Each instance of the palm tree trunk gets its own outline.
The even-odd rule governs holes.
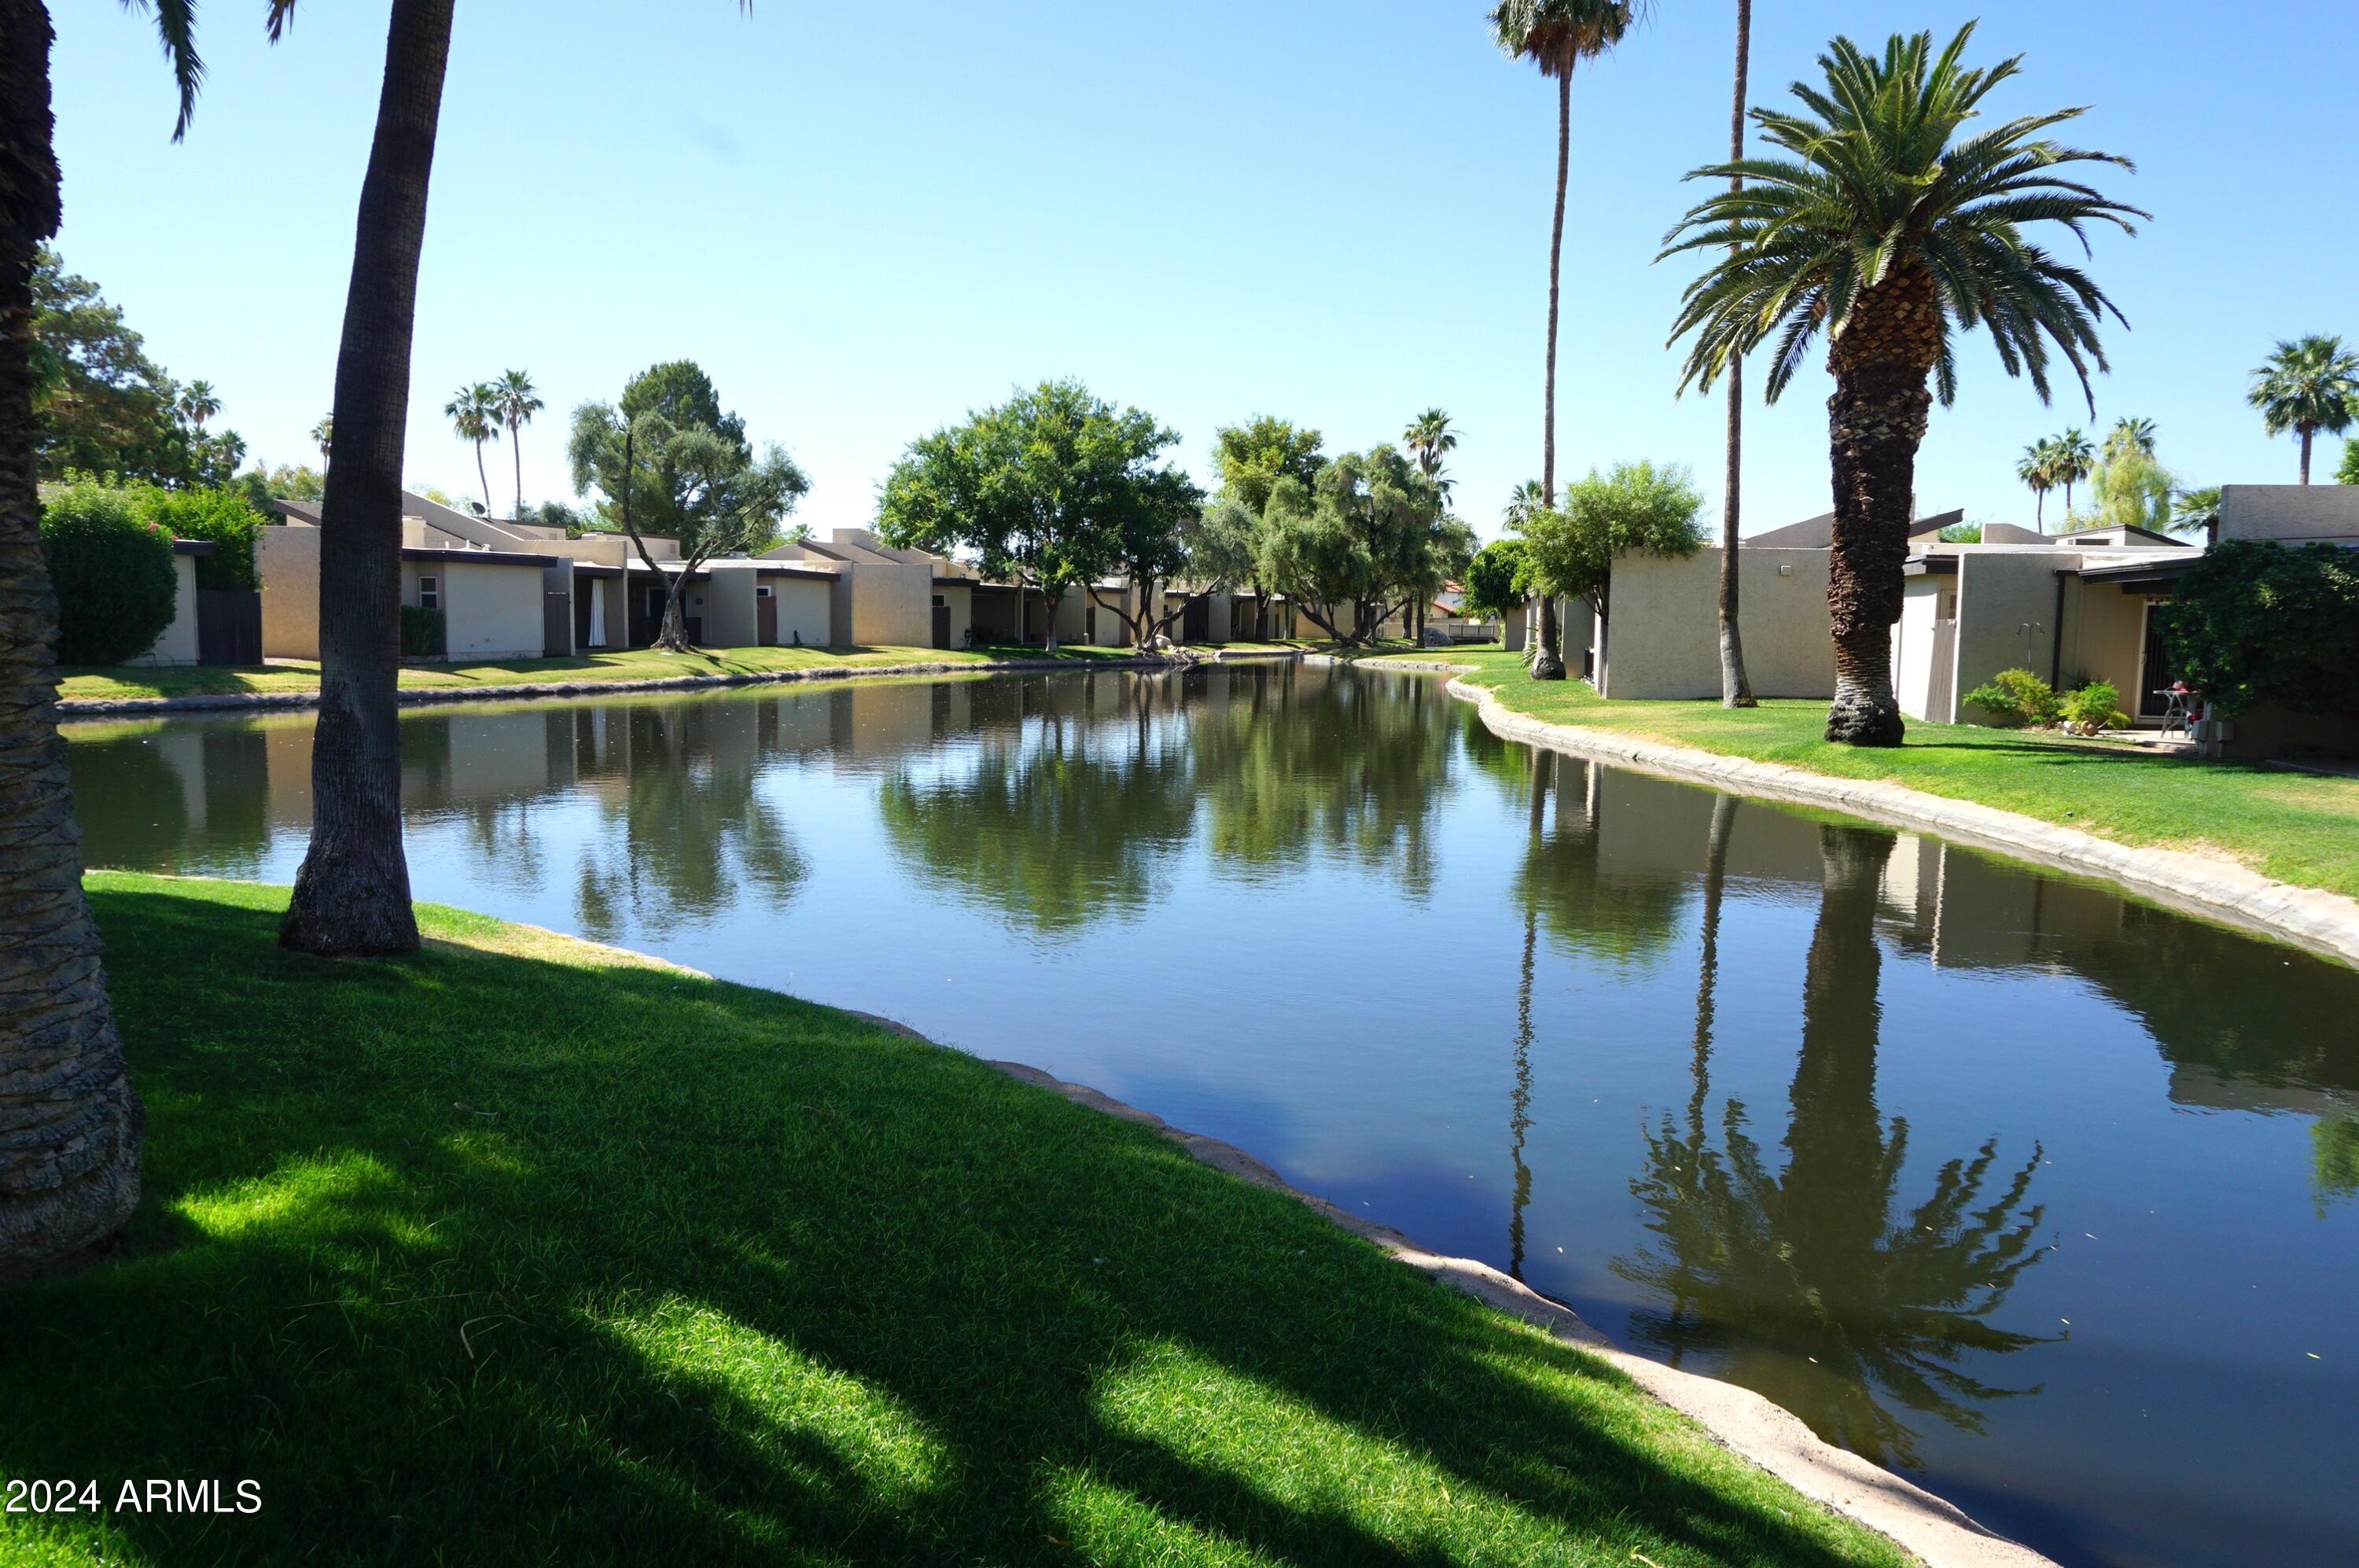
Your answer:
[[[1571,74],[1559,76],[1559,136],[1550,251],[1545,382],[1542,482],[1545,505],[1554,507],[1556,391],[1560,285],[1561,247],[1569,170],[1570,103]],[[1553,595],[1542,595],[1538,634],[1529,670],[1534,680],[1549,681],[1565,679],[1566,670],[1559,647],[1560,640]]]
[[[510,436],[515,472],[515,500],[512,519],[522,518],[521,487],[520,425],[510,424]]]
[[[2311,455],[2314,430],[2311,427],[2304,426],[2299,430],[2299,484],[2307,486],[2310,482]]]
[[[380,108],[359,207],[354,259],[339,353],[332,419],[348,461],[331,467],[322,503],[320,615],[321,684],[313,749],[313,829],[281,932],[282,946],[323,954],[387,954],[415,951],[419,942],[401,836],[397,682],[402,473],[418,273],[454,0],[393,0]]]
[[[56,729],[54,644],[58,614],[39,544],[32,404],[30,279],[36,245],[55,234],[60,212],[50,106],[50,23],[41,0],[0,0],[0,1282],[73,1262],[107,1241],[139,1202],[142,1110],[128,1080],[99,961],[100,942],[84,900],[64,746]]]
[[[2044,534],[2044,497],[2046,493],[2044,489],[2035,489],[2036,511],[2036,525],[2038,531]]]
[[[474,444],[477,457],[479,473],[479,485],[484,495],[485,515],[489,515],[492,509],[493,502],[489,493],[487,474],[483,454],[484,441],[478,440]]]
[[[1742,359],[1734,355],[1728,365],[1726,448],[1724,485],[1725,498],[1719,576],[1719,627],[1723,706],[1731,710],[1757,707],[1745,666],[1739,624],[1740,585],[1740,516],[1742,461]],[[1731,159],[1743,158],[1749,59],[1750,0],[1737,0],[1737,27],[1731,127]],[[1742,190],[1742,177],[1732,177],[1732,191]]]
[[[1824,737],[1832,742],[1867,746],[1898,746],[1905,731],[1892,679],[1891,629],[1901,611],[1916,452],[1924,436],[1931,398],[1927,381],[1940,344],[1940,310],[1929,272],[1915,267],[1898,270],[1864,292],[1829,352],[1837,387],[1829,401],[1834,509],[1829,597],[1837,680]]]

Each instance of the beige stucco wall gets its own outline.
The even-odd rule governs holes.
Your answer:
[[[832,631],[832,582],[819,579],[779,577],[767,580],[777,603],[777,637],[779,646],[829,647]]]
[[[835,588],[834,640],[844,646],[929,646],[931,639],[931,570],[926,566],[896,562],[846,561],[842,567]]]
[[[2086,583],[2075,578],[2068,582],[2060,665],[2060,690],[2071,690],[2093,681],[2111,681],[2121,691],[2123,709],[2135,716],[2139,707],[2147,596],[2125,592],[2119,584]],[[2047,670],[2036,671],[2046,679]]]
[[[2315,484],[2307,486],[2297,485],[2230,485],[2222,487],[2221,536],[2222,539],[2274,539],[2286,543],[2324,541],[2359,545],[2359,486]]]
[[[1977,722],[1980,713],[1964,702],[1965,693],[2006,670],[2022,668],[2047,681],[2055,653],[2057,583],[2059,567],[2070,567],[2078,558],[2074,554],[2037,547],[2021,550],[1989,548],[1960,551],[1957,578],[1958,630],[1955,685],[1959,722]]]
[[[701,615],[704,645],[716,648],[734,648],[756,646],[758,639],[756,600],[756,572],[752,564],[717,561],[709,565],[707,582],[690,588],[691,601],[701,594],[704,604],[691,612]]]
[[[1604,692],[1616,699],[1703,699],[1720,695],[1717,612],[1720,550],[1708,546],[1687,557],[1626,556],[1614,562]],[[1821,549],[1743,548],[1738,550],[1741,627],[1747,675],[1757,696],[1822,698],[1833,692],[1833,659],[1826,599],[1830,552]]]
[[[1908,717],[1933,723],[1950,723],[1954,719],[1954,681],[1940,713],[1930,712],[1932,694],[1937,686],[1934,626],[1946,604],[1953,607],[1954,576],[1930,573],[1905,580],[1902,614],[1893,631],[1896,694],[1902,713]],[[1954,666],[1955,646],[1943,651],[1945,660]]]
[[[935,583],[932,593],[940,598],[949,611],[948,646],[953,649],[967,647],[967,635],[972,623],[973,589],[966,583]]]
[[[447,656],[452,659],[541,656],[545,646],[542,615],[542,570],[537,563],[528,566],[453,561],[417,562],[420,572],[441,575]],[[405,603],[415,603],[411,563],[405,562]]]
[[[319,657],[318,608],[321,530],[313,527],[289,524],[266,527],[256,535],[256,564],[262,590],[263,654],[266,659],[315,659]]]
[[[618,566],[639,561],[638,550],[627,536],[620,534],[596,534],[565,541],[562,552],[577,560],[600,564]],[[648,555],[658,561],[678,560],[680,556],[676,541],[647,537],[646,540]]]
[[[175,552],[174,561],[176,585],[175,615],[148,651],[131,659],[127,662],[138,666],[192,665],[198,661],[198,643],[195,571],[195,558]]]

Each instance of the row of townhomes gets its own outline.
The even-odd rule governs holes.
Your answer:
[[[609,532],[572,538],[558,528],[477,516],[404,492],[402,604],[440,612],[444,639],[438,657],[459,659],[556,657],[648,646],[655,640],[669,583],[685,569],[677,540],[643,534],[652,571],[627,537]],[[808,538],[752,556],[718,557],[697,567],[686,584],[684,610],[690,641],[716,648],[767,646],[962,648],[1042,642],[1050,612],[1038,590],[986,580],[962,561],[887,545],[870,530],[838,528],[825,542]],[[315,502],[277,501],[286,526],[264,529],[256,554],[261,584],[263,658],[315,659],[318,655],[321,514]],[[1284,598],[1242,590],[1192,595],[1171,629],[1172,640],[1198,644],[1293,637],[1316,631]],[[1128,631],[1112,605],[1129,604],[1124,584],[1064,594],[1054,607],[1058,641],[1073,645],[1125,647]],[[1464,617],[1446,593],[1430,613],[1447,636],[1478,637],[1487,628]]]
[[[1913,526],[1902,616],[1894,629],[1895,670],[1902,708],[1913,719],[1974,724],[1982,715],[1963,696],[2006,669],[2030,669],[2060,690],[2098,680],[2115,685],[2136,725],[2158,729],[2169,715],[2175,678],[2161,632],[2175,583],[2213,541],[2120,527],[2049,534],[2003,523],[1984,525],[1979,543],[1949,543],[1939,536],[1963,517],[1957,511],[1924,517]],[[1616,699],[1705,699],[1720,694],[1714,626],[1721,550],[1710,546],[1686,557],[1624,556],[1614,561],[1604,618],[1579,600],[1563,605],[1565,658],[1605,695]],[[1835,676],[1826,611],[1832,514],[1750,536],[1740,543],[1741,621],[1747,672],[1759,695],[1830,699]],[[2359,547],[2359,485],[2224,485],[2217,539]],[[2329,720],[2263,710],[2240,716],[2224,743],[2231,753],[2265,754],[2295,743],[2348,748],[2359,740]]]

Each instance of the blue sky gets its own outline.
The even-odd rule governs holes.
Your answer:
[[[1462,514],[1489,535],[1508,489],[1537,472],[1554,103],[1547,83],[1492,49],[1479,3],[1206,0],[1177,7],[906,0],[886,26],[872,8],[759,0],[749,17],[725,0],[461,0],[421,276],[408,462],[412,479],[473,494],[474,462],[439,412],[453,387],[516,365],[531,370],[551,407],[524,438],[527,500],[564,494],[565,414],[658,358],[699,359],[757,438],[783,441],[815,478],[802,516],[821,528],[867,520],[876,483],[908,440],[1037,378],[1071,374],[1179,429],[1181,459],[1204,481],[1212,428],[1265,410],[1322,429],[1331,451],[1391,441],[1415,411],[1440,403],[1465,432],[1453,463]],[[2359,206],[2343,194],[2359,14],[2343,0],[2285,0],[2237,16],[2190,0],[1985,0],[1985,4],[1765,1],[1756,7],[1753,102],[1780,94],[1829,38],[1981,21],[1975,56],[2027,55],[2002,111],[2090,103],[2073,139],[2136,158],[2140,172],[2105,182],[2156,216],[2136,239],[2100,236],[2093,266],[2133,324],[2111,334],[2096,424],[2133,412],[2158,420],[2162,460],[2190,483],[2290,481],[2291,443],[2267,441],[2242,400],[2248,372],[2277,337],[2323,330],[2359,337]],[[265,44],[259,0],[215,0],[201,18],[211,77],[187,142],[171,146],[172,91],[148,25],[109,0],[57,0],[56,92],[70,267],[98,278],[175,376],[211,378],[254,452],[275,462],[315,458],[305,434],[329,404],[353,219],[381,71],[386,5],[305,1],[287,43]],[[1677,400],[1664,337],[1688,267],[1651,256],[1691,194],[1679,175],[1724,148],[1734,1],[1663,0],[1647,27],[1576,82],[1559,424],[1560,471],[1637,457],[1690,463],[1718,518],[1721,416],[1717,398]],[[2028,522],[2012,463],[2023,443],[2088,417],[2076,394],[2048,410],[1970,339],[1959,407],[1936,413],[1919,471],[1922,506]],[[1747,531],[1827,508],[1823,371],[1748,416]],[[493,448],[493,495],[506,506],[507,452]]]

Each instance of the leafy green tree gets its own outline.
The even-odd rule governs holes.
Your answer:
[[[2118,442],[2109,438],[2102,459],[2093,471],[2091,481],[2094,509],[2091,522],[2099,527],[2134,527],[2159,531],[2171,528],[2174,501],[2179,487],[2173,475],[2156,460],[2150,445],[2142,446],[2132,441]]]
[[[1619,43],[1635,18],[1631,0],[1502,0],[1488,15],[1495,42],[1510,57],[1529,61],[1558,86],[1557,163],[1550,246],[1541,483],[1546,505],[1553,506],[1555,497],[1555,414],[1562,239],[1569,170],[1571,76],[1580,62],[1593,60]],[[1532,656],[1531,674],[1540,681],[1564,678],[1553,601],[1542,600],[1539,633]]]
[[[1829,600],[1836,655],[1836,689],[1826,735],[1843,744],[1897,746],[1905,731],[1892,681],[1891,625],[1898,618],[1919,450],[1934,393],[1951,402],[1956,386],[1952,328],[1987,328],[2003,365],[2048,397],[2051,343],[2088,390],[2088,369],[2104,365],[2097,326],[2110,302],[2092,278],[2029,241],[2024,224],[2112,223],[2128,231],[2135,211],[2054,171],[2071,162],[2126,163],[2124,158],[2060,145],[2041,135],[2081,111],[2020,116],[1962,136],[1992,91],[2019,72],[2018,59],[1984,70],[1962,66],[1971,25],[1937,53],[1930,34],[1892,38],[1879,60],[1840,38],[1821,59],[1825,86],[1795,85],[1800,111],[1755,110],[1753,119],[1784,156],[1706,166],[1689,178],[1747,180],[1693,207],[1671,232],[1663,256],[1704,250],[1714,260],[1687,289],[1672,338],[1694,334],[1680,383],[1707,388],[1734,358],[1777,334],[1765,392],[1773,400],[1788,387],[1822,330],[1836,388],[1829,405],[1835,517]]]
[[[268,518],[273,509],[269,504],[275,497],[318,503],[324,491],[324,476],[311,467],[282,464],[275,468],[257,466],[239,475],[236,482],[256,511]]]
[[[2339,335],[2311,334],[2297,340],[2280,341],[2267,360],[2255,369],[2247,400],[2262,416],[2266,430],[2272,437],[2291,431],[2299,442],[2299,483],[2310,484],[2312,444],[2318,430],[2339,434],[2352,424],[2354,398],[2359,398],[2359,352],[2345,349]]]
[[[2351,677],[2359,668],[2359,552],[2327,544],[2288,547],[2273,542],[2229,540],[2206,550],[2176,583],[2165,632],[2174,667],[2185,681],[2230,715],[2268,702],[2306,713],[2347,713],[2353,705]]]
[[[2359,485],[2359,441],[2345,440],[2336,475],[2337,483],[2344,485]],[[2359,400],[2354,400],[2354,408],[2359,410]],[[2354,419],[2359,419],[2359,412],[2354,412]]]
[[[1466,606],[1484,615],[1504,616],[1522,603],[1528,591],[1527,548],[1522,539],[1500,539],[1485,544],[1470,561],[1464,583]]]
[[[492,506],[483,453],[485,442],[498,440],[502,425],[500,395],[495,387],[489,383],[478,382],[460,388],[444,408],[458,437],[473,444],[486,514],[490,513]]]
[[[1437,485],[1397,449],[1387,445],[1364,453],[1347,453],[1326,464],[1310,485],[1290,476],[1277,480],[1266,508],[1261,561],[1262,580],[1294,601],[1298,611],[1344,646],[1359,646],[1377,638],[1382,625],[1473,554],[1471,534],[1444,513]]]
[[[1223,490],[1258,517],[1266,507],[1272,488],[1280,478],[1290,477],[1308,486],[1328,461],[1321,452],[1321,432],[1274,416],[1256,415],[1243,425],[1215,429],[1213,460]]]
[[[878,532],[895,545],[969,556],[988,574],[1038,593],[1047,606],[1047,648],[1055,649],[1057,609],[1069,592],[1091,592],[1100,577],[1125,567],[1159,578],[1183,561],[1179,530],[1195,492],[1159,463],[1178,436],[1136,408],[1118,408],[1070,379],[1047,382],[913,442],[887,476],[879,500]]]
[[[1550,598],[1583,597],[1602,622],[1610,615],[1611,563],[1625,554],[1681,556],[1693,553],[1704,541],[1698,520],[1703,502],[1683,465],[1622,463],[1603,474],[1593,470],[1585,479],[1567,487],[1561,508],[1536,513],[1521,526],[1531,580]]]
[[[171,538],[161,527],[140,517],[140,491],[80,475],[56,487],[44,508],[40,534],[41,552],[57,600],[57,657],[68,665],[113,666],[147,653],[175,617],[177,580]]]
[[[632,396],[659,373],[674,390],[685,384],[678,363],[642,375],[625,393],[622,408],[588,402],[574,410],[569,455],[575,489],[600,495],[599,507],[632,541],[653,581],[666,584],[665,605],[653,646],[667,652],[690,651],[683,605],[688,581],[716,555],[767,550],[777,539],[783,521],[809,491],[809,478],[779,445],[770,442],[756,459],[737,416],[722,414],[701,371],[694,374],[705,395],[696,397]],[[677,540],[678,560],[659,564],[645,542],[649,531]],[[712,415],[719,424],[675,423],[673,416]]]
[[[2136,450],[2150,457],[2155,454],[2157,443],[2157,427],[2154,420],[2145,418],[2125,416],[2117,420],[2105,438],[2100,455],[2109,458],[2125,451]]]
[[[194,563],[195,586],[204,590],[253,591],[260,587],[255,563],[255,548],[265,519],[242,489],[231,487],[170,490],[147,485],[132,492],[138,516],[173,538],[206,540],[215,547],[212,554],[199,557]]]
[[[508,433],[515,467],[516,490],[513,516],[521,517],[524,511],[521,496],[521,430],[545,405],[527,371],[508,368],[494,385],[500,419]]]

